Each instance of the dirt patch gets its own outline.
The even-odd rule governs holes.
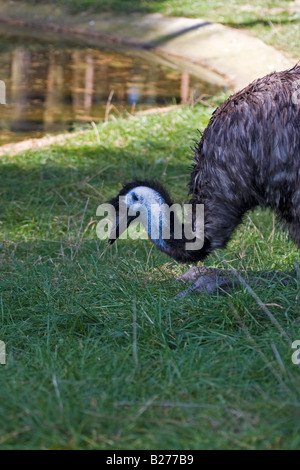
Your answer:
[[[86,131],[82,130],[77,132],[67,133],[51,136],[47,136],[40,138],[33,138],[29,139],[19,142],[10,144],[6,144],[0,147],[0,157],[4,155],[8,155],[12,156],[25,151],[31,150],[35,150],[45,148],[51,145],[62,145],[66,143],[66,141],[71,139],[84,133]],[[142,111],[135,112],[135,115],[142,115],[164,113],[168,112],[176,108],[182,107],[184,105],[174,105],[166,107],[158,108],[157,107]]]

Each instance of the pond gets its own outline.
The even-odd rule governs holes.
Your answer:
[[[32,36],[7,29],[0,36],[0,78],[6,85],[6,105],[0,105],[0,145],[29,138],[71,130],[79,126],[87,125],[93,121],[107,120],[109,115],[123,115],[127,113],[134,113],[154,107],[185,103],[191,100],[195,101],[200,97],[215,94],[222,89],[220,85],[210,83],[182,69],[180,70],[165,60],[146,51],[105,44],[100,47],[63,41],[50,36],[41,38],[40,35]]]

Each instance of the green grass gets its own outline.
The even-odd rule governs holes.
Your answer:
[[[208,121],[213,108],[198,106],[177,109],[167,114],[141,116],[114,120],[99,125],[100,147],[93,129],[69,138],[64,145],[2,158],[1,186],[0,323],[0,339],[6,342],[7,365],[0,365],[0,449],[15,449],[295,449],[300,449],[300,370],[292,361],[291,341],[299,339],[299,285],[294,275],[286,288],[279,282],[255,287],[254,291],[265,307],[244,287],[226,295],[193,295],[177,302],[173,298],[182,288],[174,278],[187,269],[154,249],[149,241],[119,241],[110,248],[96,237],[96,207],[116,194],[122,183],[134,177],[156,177],[169,188],[176,201],[187,201],[186,188],[190,170],[190,146]],[[205,265],[227,267],[225,260],[237,269],[291,271],[299,253],[283,232],[274,228],[272,214],[257,210],[247,216],[226,250],[210,256]]]
[[[85,11],[99,13],[103,12],[128,13],[136,12],[149,13],[157,12],[171,16],[201,17],[230,26],[243,29],[257,36],[267,43],[279,48],[299,59],[300,55],[300,12],[294,0],[274,0],[270,1],[258,0],[247,1],[243,0],[235,0],[228,2],[217,0],[204,0],[198,1],[190,0],[74,0],[46,0],[42,2],[54,5],[63,5],[67,12],[73,14],[81,13]],[[36,0],[29,0],[29,3],[43,3]]]

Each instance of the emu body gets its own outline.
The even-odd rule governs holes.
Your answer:
[[[236,94],[231,96],[215,111],[194,150],[194,161],[189,184],[190,204],[204,204],[204,244],[200,250],[185,250],[185,240],[176,240],[171,238],[163,243],[153,240],[158,248],[180,262],[194,262],[202,260],[215,249],[225,247],[237,225],[241,222],[244,214],[256,206],[268,207],[276,213],[279,220],[286,226],[293,241],[300,247],[300,90],[300,66],[295,66],[293,69],[281,72],[275,72],[255,81]],[[124,186],[117,197],[111,201],[118,211],[118,196],[128,196],[128,208],[133,202],[133,195],[136,207],[148,207],[155,194],[157,200],[157,193],[163,202],[171,206],[172,202],[166,190],[160,184],[149,181],[135,181]],[[142,195],[140,187],[144,187]]]
[[[278,217],[287,227],[294,242],[300,247],[300,102],[295,99],[295,89],[300,87],[300,65],[290,70],[272,74],[257,80],[238,93],[232,96],[220,107],[215,111],[199,143],[195,149],[195,161],[189,185],[192,201],[204,203],[206,216],[205,227],[206,246],[208,252],[226,245],[235,227],[240,223],[245,212],[257,206],[268,207],[275,211]]]

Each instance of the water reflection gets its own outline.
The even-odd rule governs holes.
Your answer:
[[[0,79],[4,81],[6,86],[6,105],[0,107],[0,144],[23,139],[32,136],[37,136],[71,129],[75,123],[83,123],[107,119],[108,109],[119,114],[126,110],[130,112],[155,106],[167,105],[173,103],[187,103],[192,95],[213,94],[218,91],[217,86],[212,86],[189,74],[147,60],[139,53],[126,50],[114,51],[104,48],[100,50],[88,47],[62,47],[57,45],[32,43],[28,40],[23,42],[10,38],[0,38]],[[111,108],[107,108],[109,99],[111,103]]]

